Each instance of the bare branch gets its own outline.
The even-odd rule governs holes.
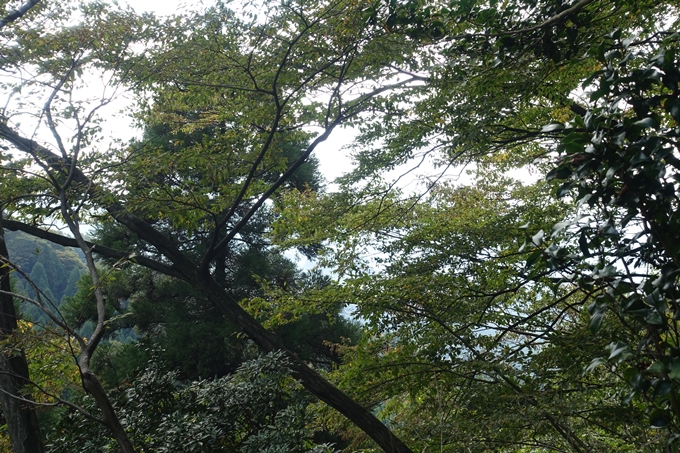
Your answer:
[[[322,134],[319,135],[308,147],[305,151],[260,197],[249,210],[235,225],[223,239],[212,248],[212,250],[205,254],[201,264],[200,271],[204,274],[209,267],[210,263],[220,251],[227,247],[229,243],[242,229],[266,201],[305,163],[316,147],[327,139],[335,128],[347,119],[359,114],[361,110],[359,106],[380,94],[387,91],[405,86],[412,82],[412,79],[408,79],[376,89],[362,96],[350,103],[345,113],[340,113],[333,122],[328,125]]]
[[[193,269],[193,264],[170,239],[155,229],[145,221],[130,213],[119,203],[110,203],[105,207],[116,220],[125,225],[133,232],[138,234],[155,247],[164,255],[174,262],[177,266],[183,269]],[[68,169],[71,165],[71,160],[60,157],[47,148],[33,140],[24,137],[8,126],[6,122],[0,121],[0,138],[4,138],[18,149],[29,154],[47,167],[67,173]],[[103,192],[102,188],[91,183],[90,178],[77,168],[73,172],[73,180],[86,186],[90,186],[90,193],[94,194]],[[172,273],[176,276],[181,275],[185,281],[188,277],[177,270]]]
[[[51,111],[52,107],[52,103],[57,94],[59,93],[77,65],[77,61],[73,60],[70,67],[56,85],[45,104],[43,110],[47,118],[47,124],[53,136],[64,159],[68,158],[67,152],[62,140],[61,136],[56,129],[56,124],[53,119]]]
[[[80,406],[59,397],[50,393],[33,381],[32,380],[29,384],[37,388],[40,392],[49,397],[54,399],[55,403],[43,403],[21,397],[10,393],[0,388],[0,392],[1,392],[23,403],[37,406],[48,407],[52,407],[60,405],[65,405],[72,408],[89,419],[99,423],[104,424],[103,419],[95,416]]]

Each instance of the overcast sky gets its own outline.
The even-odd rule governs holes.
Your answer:
[[[135,1],[134,0],[126,1],[123,0],[118,2],[122,5],[129,5],[138,12],[153,12],[159,15],[169,15],[174,13],[183,11],[187,9],[187,5],[199,5],[205,3],[201,1],[201,2],[182,0],[157,0]],[[195,6],[191,7],[195,10]]]

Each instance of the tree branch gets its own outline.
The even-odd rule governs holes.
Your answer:
[[[47,403],[39,402],[12,394],[0,388],[0,392],[1,392],[18,401],[25,404],[34,406],[51,407],[61,405],[65,405],[77,411],[87,418],[98,423],[104,424],[103,419],[97,417],[78,405],[61,398],[48,392],[36,383],[31,380],[30,385],[34,386],[42,393],[47,396],[56,400],[54,403]]]
[[[4,18],[0,20],[0,29],[20,18],[26,14],[33,7],[41,1],[39,0],[29,0],[19,8],[13,11]]]
[[[113,202],[104,207],[115,219],[158,249],[159,252],[175,263],[177,267],[173,266],[172,275],[186,280],[186,274],[181,274],[178,268],[187,269],[193,269],[193,264],[170,239],[155,229],[145,221],[127,211],[121,204]],[[0,121],[0,137],[13,144],[18,150],[30,154],[33,158],[42,162],[49,168],[56,169],[67,174],[72,174],[75,182],[80,183],[89,188],[88,194],[101,194],[105,192],[101,187],[93,183],[87,175],[77,168],[70,172],[71,159],[63,159],[50,150],[31,139],[25,138],[8,126],[6,122]]]
[[[183,276],[170,266],[140,255],[136,255],[133,253],[107,247],[87,241],[86,244],[91,248],[93,252],[103,257],[121,260],[126,260],[140,265],[163,274],[176,278],[183,279]],[[3,219],[3,224],[6,229],[12,231],[21,231],[35,237],[47,240],[53,243],[67,247],[78,248],[78,242],[73,238],[71,238],[47,231],[37,227],[13,220]]]
[[[499,35],[518,34],[529,32],[548,27],[560,21],[565,19],[569,16],[577,13],[582,9],[589,4],[594,2],[596,0],[582,0],[577,3],[571,7],[535,26],[517,30],[507,32]]]
[[[410,449],[397,437],[369,410],[363,407],[308,366],[304,361],[288,350],[268,331],[239,305],[211,276],[198,272],[199,267],[180,250],[169,238],[137,216],[126,211],[123,205],[114,202],[103,206],[118,222],[155,247],[173,263],[173,274],[200,290],[228,319],[238,326],[264,351],[282,350],[291,358],[294,368],[294,375],[310,392],[345,416],[375,441],[386,453],[413,453]],[[226,246],[261,206],[304,162],[318,144],[327,139],[334,127],[350,116],[357,114],[359,109],[339,117],[310,145],[305,153],[266,191],[226,238],[221,241],[214,250],[219,252],[221,245]],[[5,138],[20,150],[41,158],[52,168],[66,169],[70,163],[34,141],[23,137],[0,121],[0,138]],[[94,396],[109,427],[117,440],[125,438],[125,433],[119,429],[119,423],[97,379],[91,372],[81,373],[84,388]],[[89,185],[90,179],[77,168],[73,173],[74,181]],[[104,190],[93,184],[91,192],[96,193]],[[390,88],[386,87],[372,92],[376,95]],[[62,241],[71,238],[58,238],[49,234],[50,238]],[[359,102],[365,102],[369,96],[359,98]],[[118,445],[127,452],[128,445]],[[77,245],[74,238],[67,243]]]

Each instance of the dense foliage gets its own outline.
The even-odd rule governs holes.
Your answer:
[[[8,250],[13,262],[25,275],[18,274],[16,279],[13,283],[13,290],[18,293],[26,295],[34,295],[36,290],[29,282],[34,284],[41,291],[58,307],[66,298],[74,296],[77,290],[77,284],[85,270],[84,261],[72,249],[64,248],[43,240],[36,239],[22,232],[6,232],[6,239],[8,246]],[[25,303],[21,311],[33,321],[47,321],[43,312]]]
[[[308,403],[300,385],[293,382],[285,359],[281,353],[274,353],[246,362],[230,375],[222,378],[189,382],[180,381],[177,371],[169,371],[153,357],[130,386],[112,393],[121,407],[119,415],[134,442],[141,446],[140,451],[167,452],[232,451],[237,452],[301,452],[318,453],[332,451],[328,445],[314,445],[309,424],[310,413],[305,409]],[[90,452],[115,451],[115,444],[110,441],[103,426],[84,421],[76,411],[67,411],[62,416],[57,426],[48,436],[48,450],[56,452],[68,452],[77,451]],[[80,429],[73,429],[73,425],[80,425]]]
[[[680,69],[677,1],[626,0],[398,1],[216,2],[205,9],[162,19],[103,3],[27,3],[11,14],[11,2],[3,2],[1,87],[6,98],[0,124],[0,227],[6,230],[1,269],[2,407],[14,451],[364,451],[643,452],[677,451],[680,434],[680,257],[679,183],[680,179]],[[315,149],[344,126],[357,134],[348,148],[355,167],[325,190]],[[107,107],[121,93],[128,94],[130,112],[144,134],[128,142],[106,139]],[[302,271],[293,258],[304,256],[317,268]],[[45,445],[21,443],[26,431]],[[91,93],[93,77],[103,81],[101,93]]]

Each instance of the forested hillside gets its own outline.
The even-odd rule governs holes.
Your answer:
[[[195,5],[170,17],[154,17],[110,2],[0,1],[0,93],[0,233],[0,402],[5,423],[0,446],[13,452],[319,452],[679,452],[680,448],[680,3],[675,0],[485,0],[337,0],[233,1]],[[353,169],[326,187],[318,165],[343,154]],[[130,139],[113,136],[120,120],[107,108],[121,100],[140,134]],[[355,137],[345,150],[319,151],[342,134]],[[303,257],[314,268],[304,271],[297,261]],[[63,224],[68,234],[49,228]]]
[[[23,294],[34,294],[35,290],[28,284],[27,280],[33,282],[54,304],[59,305],[68,297],[75,296],[77,289],[77,283],[86,270],[83,259],[73,249],[56,245],[48,241],[39,239],[22,232],[14,232],[8,231],[5,235],[10,258],[13,263],[18,269],[13,275],[13,291]],[[43,315],[41,311],[26,305],[23,308],[25,314],[30,313],[30,318],[42,319]]]

